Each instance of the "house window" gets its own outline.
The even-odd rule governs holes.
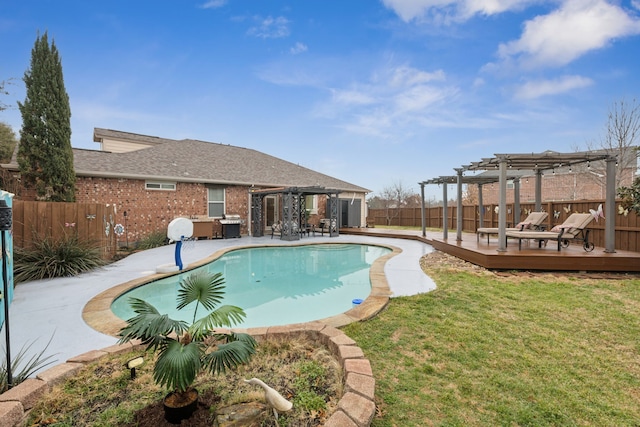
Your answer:
[[[151,181],[146,181],[145,184],[145,189],[148,190],[154,190],[175,191],[176,189],[176,183],[174,182]]]
[[[224,188],[220,187],[212,187],[208,189],[208,216],[215,218],[222,218],[225,212],[225,193]]]
[[[309,213],[310,214],[317,214],[317,195],[308,195],[306,196],[305,197],[305,208]]]
[[[506,188],[509,189],[514,189],[514,181],[512,180],[507,180],[506,184]]]

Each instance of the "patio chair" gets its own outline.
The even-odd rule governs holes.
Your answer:
[[[320,219],[319,226],[315,229],[321,231],[321,236],[325,236],[324,235],[325,230],[328,234],[329,233],[329,229],[331,221],[331,220],[327,218],[322,218],[324,219]]]
[[[589,230],[585,228],[593,221],[594,217],[591,213],[572,213],[562,224],[554,226],[550,231],[507,231],[506,236],[506,241],[510,238],[517,238],[519,242],[519,250],[521,250],[522,239],[528,239],[538,241],[538,247],[542,247],[549,240],[553,240],[557,241],[557,250],[560,251],[561,247],[568,247],[571,241],[579,241],[583,242],[583,249],[588,252],[594,250],[594,243],[589,241]]]
[[[507,231],[513,231],[536,230],[543,231],[543,223],[549,215],[545,212],[531,212],[525,219],[514,227],[506,228]],[[480,227],[476,231],[478,243],[480,235],[487,235],[487,244],[489,244],[490,235],[499,235],[499,228]]]
[[[280,234],[278,235],[282,236],[282,221],[277,221],[279,222],[274,222],[271,226],[271,239],[273,239],[274,234]]]

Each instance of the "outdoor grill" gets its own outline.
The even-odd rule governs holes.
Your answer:
[[[219,221],[222,226],[222,237],[226,239],[229,238],[240,238],[240,226],[242,222],[240,215],[223,215],[223,218]]]

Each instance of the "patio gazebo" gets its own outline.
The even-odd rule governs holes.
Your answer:
[[[326,215],[329,220],[329,237],[339,236],[338,225],[338,198],[339,190],[330,189],[315,187],[283,187],[263,189],[250,189],[251,203],[251,228],[253,236],[260,237],[264,235],[264,226],[263,203],[266,196],[275,194],[280,195],[282,201],[280,215],[282,222],[281,240],[291,241],[300,239],[300,232],[306,225],[305,213],[306,209],[306,196],[323,194],[327,196]]]

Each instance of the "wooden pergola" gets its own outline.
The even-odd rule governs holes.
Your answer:
[[[264,217],[263,212],[264,198],[269,195],[280,194],[281,202],[280,217],[282,221],[281,239],[291,241],[300,239],[300,232],[306,225],[306,195],[327,195],[327,216],[329,220],[329,237],[339,236],[338,225],[338,190],[315,187],[284,187],[261,189],[250,189],[251,201],[251,228],[253,236],[260,237],[264,235]]]
[[[472,176],[462,176],[463,168],[455,169],[459,175],[451,176],[442,176],[425,181],[419,183],[421,187],[422,211],[422,235],[426,237],[426,225],[424,199],[424,189],[425,185],[432,184],[443,185],[443,218],[448,218],[448,195],[447,186],[450,184],[458,184],[457,195],[457,222],[462,224],[462,184],[474,184],[478,186],[478,202],[481,207],[483,204],[483,195],[482,191],[483,185],[499,182],[499,175],[488,173]],[[526,174],[526,172],[516,171],[510,171],[507,177],[508,180],[513,180],[514,184],[514,201],[515,199],[514,214],[516,217],[520,217],[519,188],[519,183],[520,177]],[[479,213],[479,221],[481,225],[484,221],[484,211],[481,209]],[[448,227],[443,227],[443,238],[448,239]],[[460,226],[458,240],[461,240],[461,228]]]
[[[535,210],[541,210],[541,200],[542,178],[543,172],[586,163],[589,168],[591,162],[602,161],[606,162],[606,192],[605,217],[614,218],[615,212],[615,167],[617,160],[617,155],[605,150],[565,153],[549,151],[538,153],[512,154],[496,154],[490,158],[484,158],[479,161],[456,169],[455,183],[458,187],[458,198],[457,241],[462,240],[462,220],[461,215],[462,183],[472,183],[476,178],[478,183],[487,183],[492,177],[482,177],[482,175],[464,176],[464,171],[496,171],[497,175],[492,182],[499,182],[498,227],[499,231],[498,240],[498,252],[506,252],[506,198],[507,182],[513,175],[513,171],[527,171],[535,175]],[[605,221],[605,252],[615,253],[615,226],[614,221]],[[453,183],[453,177],[441,177],[423,182],[424,184],[435,183]],[[519,193],[514,199],[519,203]],[[446,196],[444,202],[446,207]]]

